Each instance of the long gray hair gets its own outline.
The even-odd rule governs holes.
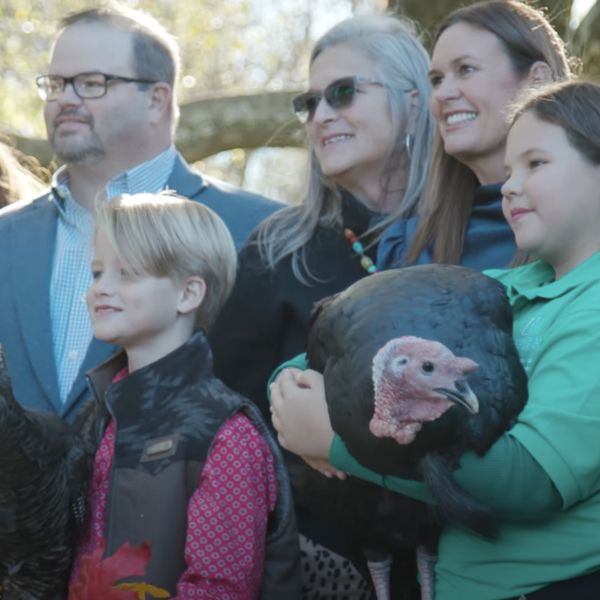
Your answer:
[[[389,102],[392,122],[398,133],[385,170],[382,183],[383,195],[389,190],[392,176],[400,166],[402,156],[406,149],[406,133],[400,125],[407,120],[410,99],[407,90],[417,91],[419,104],[414,136],[411,140],[411,156],[408,162],[408,174],[403,198],[396,209],[365,233],[377,240],[388,225],[394,221],[412,216],[418,211],[427,176],[435,124],[429,110],[430,85],[428,78],[429,58],[417,35],[415,23],[383,12],[382,14],[350,18],[333,27],[318,41],[312,52],[310,65],[323,51],[343,43],[374,60],[380,80],[384,83]],[[307,284],[312,277],[307,265],[306,257],[307,245],[318,226],[334,227],[342,225],[342,201],[340,188],[333,180],[323,174],[313,149],[309,148],[310,175],[307,196],[300,205],[279,211],[266,220],[259,228],[257,240],[263,260],[269,268],[274,268],[278,262],[288,255],[292,255],[292,268],[297,279]]]

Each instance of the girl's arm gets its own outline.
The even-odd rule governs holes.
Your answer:
[[[598,442],[600,434],[600,316],[597,298],[586,290],[580,297],[573,298],[553,320],[549,318],[540,319],[542,329],[532,340],[527,331],[514,333],[517,343],[541,346],[540,350],[525,364],[528,371],[529,400],[511,433],[539,463],[555,484],[563,500],[563,507],[568,508],[600,492],[600,446]]]
[[[309,369],[308,361],[306,355],[307,354],[300,354],[292,359],[280,365],[276,369],[272,374],[268,382],[268,388],[267,393],[270,398],[270,388],[271,384],[275,383],[279,376],[284,370],[289,369],[293,369],[305,371]]]
[[[312,395],[316,398],[325,398],[324,391],[320,389],[323,385],[323,378],[319,372],[308,369],[308,362],[305,354],[301,354],[281,365],[276,369],[269,380],[267,394],[270,402],[274,389],[277,396],[281,384],[285,381],[290,382],[289,393],[297,394],[302,405],[302,395]],[[296,446],[295,453],[300,455],[307,464],[328,478],[335,476],[343,480],[347,478],[347,472],[333,468],[327,457],[327,449],[331,443],[324,442],[323,457],[311,456],[315,452],[315,448],[306,448],[304,453],[300,446]],[[274,426],[277,431],[277,415],[271,405],[272,420]],[[278,441],[283,448],[289,449],[284,438],[278,434]],[[327,413],[322,420],[326,423],[330,422]]]
[[[310,370],[311,388],[298,387],[296,377],[287,377],[285,372],[278,378],[278,383],[271,388],[271,400],[274,412],[273,423],[279,434],[280,443],[288,450],[317,461],[330,461],[333,467],[397,492],[424,501],[433,502],[428,489],[424,483],[390,476],[383,476],[364,467],[350,455],[343,441],[332,430],[328,415],[321,375]],[[483,458],[472,452],[465,453],[461,459],[461,468],[454,472],[454,478],[466,491],[491,508],[514,514],[532,514],[558,509],[562,504],[562,499],[551,479],[540,465],[519,441],[509,434],[504,434]],[[301,362],[295,359],[294,366],[302,366]]]
[[[177,598],[218,599],[228,597],[232,600],[255,600],[258,596],[263,574],[268,514],[274,510],[277,497],[277,482],[273,457],[267,443],[245,415],[236,414],[223,426],[216,437],[202,473],[199,486],[188,503],[188,522],[185,558],[188,567],[177,584]]]
[[[475,498],[488,507],[513,516],[538,514],[560,509],[563,503],[561,496],[548,474],[519,441],[509,434],[503,434],[484,456],[480,457],[473,450],[463,454],[460,461],[460,468],[453,472],[454,480]],[[362,478],[397,492],[430,503],[434,502],[424,483],[388,476],[382,476],[362,466],[348,451],[342,439],[336,435],[331,447],[330,458],[332,464]]]

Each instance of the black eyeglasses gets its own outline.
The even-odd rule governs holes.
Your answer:
[[[150,85],[158,82],[157,81],[142,79],[137,79],[94,72],[90,73],[82,73],[72,77],[64,77],[53,75],[46,75],[38,77],[36,81],[38,88],[38,93],[43,100],[52,101],[57,100],[64,91],[67,84],[72,84],[75,93],[79,98],[86,99],[93,99],[102,97],[107,93],[108,83],[111,81],[117,81],[127,83],[133,83]]]
[[[296,97],[293,101],[294,110],[300,122],[305,123],[310,122],[313,118],[321,99],[325,98],[329,106],[337,110],[347,108],[352,104],[356,90],[357,83],[369,84],[383,86],[384,84],[376,80],[370,78],[359,76],[353,76],[351,77],[345,77],[335,81],[328,86],[322,92],[306,92]]]

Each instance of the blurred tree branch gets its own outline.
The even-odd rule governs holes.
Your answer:
[[[194,162],[227,149],[238,148],[252,149],[266,146],[281,147],[301,146],[304,139],[304,131],[294,114],[292,108],[292,99],[298,92],[280,92],[272,93],[208,99],[181,105],[181,120],[177,135],[176,144],[189,162]]]
[[[295,91],[264,94],[204,99],[181,105],[181,119],[177,133],[176,144],[188,162],[195,162],[227,149],[238,148],[253,149],[266,146],[283,147],[295,147],[302,146],[304,138],[303,130],[292,111],[292,98],[296,95]],[[16,137],[16,146],[22,153],[35,157],[44,167],[50,163],[53,155],[49,143],[45,140],[20,137]]]

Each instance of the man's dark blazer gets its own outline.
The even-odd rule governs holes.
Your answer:
[[[54,412],[71,422],[77,409],[89,395],[85,376],[85,372],[103,361],[116,350],[115,346],[95,340],[90,344],[82,365],[65,403],[61,403],[55,364],[50,313],[50,285],[58,219],[58,211],[50,193],[31,201],[21,201],[0,210],[0,341],[5,351],[16,398],[22,405]],[[228,226],[238,250],[258,223],[280,208],[282,204],[245,192],[227,184],[207,178],[194,170],[178,154],[167,187],[180,195],[203,203],[215,211]]]

